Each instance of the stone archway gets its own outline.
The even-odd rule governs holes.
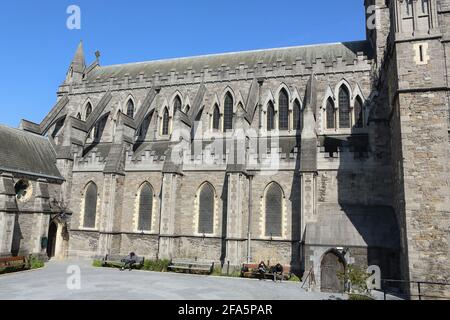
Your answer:
[[[343,279],[340,279],[338,275],[339,273],[343,274],[345,270],[345,263],[342,257],[337,253],[333,251],[328,251],[323,257],[321,264],[321,277],[320,279],[321,291],[324,292],[340,293],[344,291],[344,283]]]
[[[54,258],[56,253],[57,235],[58,227],[56,223],[52,221],[49,226],[48,236],[47,249],[47,255],[49,259]]]
[[[68,255],[69,238],[68,231],[68,227],[67,223],[59,218],[55,218],[50,222],[48,231],[47,242],[47,256],[51,259],[58,259],[56,260],[66,259]]]

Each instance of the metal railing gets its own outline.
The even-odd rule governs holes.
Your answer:
[[[382,279],[382,289],[384,297],[384,300],[386,300],[388,292],[386,284],[390,283],[399,285],[406,284],[410,287],[411,292],[411,284],[417,284],[417,294],[409,293],[411,294],[397,294],[400,296],[404,296],[408,299],[416,297],[420,300],[423,298],[436,299],[442,299],[449,300],[450,294],[447,296],[437,296],[424,294],[424,286],[430,285],[437,286],[448,287],[450,293],[450,283],[437,282],[421,281],[410,281],[402,280]]]

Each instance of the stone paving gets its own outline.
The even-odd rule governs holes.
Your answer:
[[[142,271],[120,271],[116,269],[102,268],[94,268],[86,261],[66,261],[62,262],[49,262],[44,269],[4,275],[0,275],[0,299],[8,300],[13,299],[41,300],[68,300],[72,299],[83,300],[123,300],[127,299],[146,300],[198,300],[208,299],[215,300],[326,300],[347,299],[343,296],[338,294],[333,295],[322,293],[304,291],[299,283],[288,282],[278,283],[248,279],[205,276],[169,273],[158,273]],[[68,272],[69,266],[79,266],[81,273],[81,288],[77,290],[69,290],[67,284],[71,276]]]

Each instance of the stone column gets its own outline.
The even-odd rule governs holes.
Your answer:
[[[104,256],[111,253],[112,234],[114,222],[115,201],[116,187],[116,174],[104,174],[104,183],[101,209],[99,217],[101,218],[99,229],[100,234],[98,247],[97,254],[100,256]]]
[[[35,213],[33,216],[34,225],[33,228],[33,237],[30,242],[30,249],[31,253],[42,255],[46,255],[46,248],[42,248],[41,243],[41,239],[44,237],[48,237],[49,224],[50,220],[51,210],[49,200],[50,198],[47,181],[44,179],[38,179],[36,184],[37,188],[35,195],[35,202],[34,207]]]
[[[316,205],[316,173],[311,172],[302,172],[301,175],[301,228],[302,234],[304,234],[306,226],[309,223],[317,222]]]
[[[231,266],[238,267],[246,260],[246,241],[243,241],[244,237],[243,232],[247,230],[247,222],[244,215],[245,206],[244,203],[244,197],[246,193],[244,186],[247,180],[244,174],[240,173],[228,173],[228,187],[227,210],[227,217],[226,224],[227,222],[226,247],[226,262],[229,261]]]
[[[158,259],[171,259],[173,256],[173,244],[175,232],[175,206],[177,199],[177,195],[181,179],[181,175],[174,173],[165,173],[163,174],[160,216],[160,227],[159,234],[160,232]]]
[[[17,209],[14,199],[15,195],[13,184],[12,175],[4,173],[0,177],[0,256],[7,256],[11,255],[11,249],[13,238],[15,222],[15,214],[14,210],[18,210]]]

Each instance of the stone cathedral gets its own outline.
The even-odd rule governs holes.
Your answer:
[[[281,263],[304,275],[314,272],[317,286],[323,290],[333,289],[336,271],[353,264],[364,267],[378,265],[384,279],[450,281],[449,123],[450,25],[450,0],[366,0],[367,21],[374,20],[375,27],[367,26],[367,39],[362,41],[231,53],[101,67],[98,53],[93,63],[87,64],[82,44],[77,49],[64,81],[58,89],[56,104],[40,124],[22,120],[19,130],[0,126],[0,255],[38,253],[59,259],[100,257],[106,254],[127,254],[132,252],[150,259],[188,259],[238,267],[247,262]]]

